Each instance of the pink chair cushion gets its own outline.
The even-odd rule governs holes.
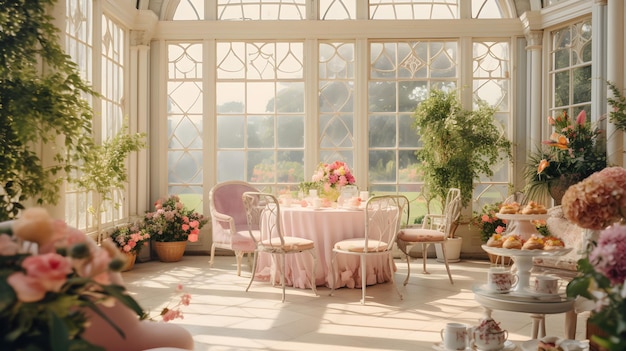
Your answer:
[[[232,250],[248,252],[252,252],[256,249],[256,245],[252,239],[247,228],[247,225],[237,225],[237,232],[232,235],[227,231],[214,231],[213,236],[213,241],[217,243],[226,243],[230,242],[230,246]]]
[[[379,252],[385,251],[389,248],[386,242],[374,240],[368,240],[367,250],[365,244],[365,240],[360,238],[355,238],[341,241],[336,243],[334,247],[339,250],[343,251],[354,252]]]
[[[417,228],[408,228],[402,230],[398,233],[397,238],[403,241],[408,242],[441,242],[445,241],[445,234],[442,232],[437,230]]]
[[[311,240],[295,237],[284,236],[284,246],[283,250],[288,251],[295,251],[308,250],[314,248],[314,242]],[[281,245],[280,239],[277,237],[269,239],[262,242],[263,245],[269,247],[276,247]]]

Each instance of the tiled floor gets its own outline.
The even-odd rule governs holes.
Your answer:
[[[313,296],[310,290],[287,288],[286,303],[281,303],[281,289],[264,282],[254,282],[249,292],[244,292],[249,280],[249,267],[245,266],[241,277],[236,275],[235,258],[230,256],[217,257],[213,268],[209,268],[208,256],[185,256],[181,261],[174,263],[162,263],[155,261],[136,264],[133,270],[123,273],[128,288],[146,310],[157,311],[174,301],[176,285],[181,282],[192,296],[191,305],[184,308],[184,318],[169,322],[182,325],[193,334],[197,351],[214,350],[432,350],[435,342],[441,342],[440,331],[447,322],[459,322],[474,326],[483,314],[483,309],[473,298],[472,287],[485,281],[489,261],[467,260],[451,264],[455,285],[450,285],[442,264],[429,259],[430,276],[421,274],[421,259],[412,260],[412,276],[407,286],[403,287],[402,282],[406,274],[406,261],[395,260],[398,268],[395,278],[405,299],[400,300],[390,282],[367,287],[367,301],[365,305],[360,304],[361,289],[338,289],[331,298],[328,288],[318,287],[319,296]],[[493,317],[509,332],[509,339],[519,344],[530,337],[531,321],[528,314],[494,311]],[[564,314],[546,315],[547,335],[564,336]],[[586,314],[580,314],[578,318],[577,339],[584,339]]]

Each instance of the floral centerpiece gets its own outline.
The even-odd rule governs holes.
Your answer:
[[[591,339],[600,346],[613,351],[626,350],[626,255],[626,226],[624,222],[626,214],[626,169],[619,167],[609,167],[570,187],[563,197],[563,212],[566,218],[583,228],[596,231],[601,230],[597,240],[590,243],[586,257],[578,261],[578,270],[581,274],[572,280],[567,287],[567,295],[571,297],[583,296],[593,303],[593,311],[588,320],[602,331],[602,335],[593,335]]]
[[[99,348],[82,337],[90,323],[87,316],[88,310],[99,314],[99,306],[111,305],[112,298],[119,301],[133,310],[139,318],[145,313],[134,299],[126,293],[125,288],[114,281],[110,272],[119,270],[124,262],[116,258],[118,251],[109,241],[100,247],[83,233],[66,225],[63,221],[52,219],[44,208],[31,208],[23,211],[16,221],[3,223],[3,232],[0,236],[0,343],[5,350],[93,350]],[[106,319],[122,336],[124,331],[117,327],[113,321]]]
[[[548,117],[548,123],[555,128],[549,139],[542,142],[542,148],[530,156],[525,170],[526,186],[526,193],[528,198],[538,198],[550,192],[558,205],[564,192],[570,185],[582,180],[594,173],[606,167],[606,155],[599,142],[599,138],[603,133],[598,129],[593,127],[587,120],[586,112],[582,110],[574,120],[564,111],[556,117]]]
[[[355,184],[355,179],[346,163],[341,161],[336,161],[330,164],[326,163],[320,163],[317,168],[312,177],[312,182],[318,184],[319,189],[330,201],[336,201],[340,194],[340,191],[343,186]]]
[[[116,229],[109,235],[113,242],[123,253],[139,254],[141,250],[149,241],[150,235],[140,223],[132,223],[116,227]]]
[[[177,195],[171,195],[171,196],[157,200],[154,206],[156,211],[146,213],[144,220],[145,228],[151,235],[151,238],[157,242],[171,242],[184,241],[197,242],[200,230],[209,220],[201,214],[189,209],[182,203]]]

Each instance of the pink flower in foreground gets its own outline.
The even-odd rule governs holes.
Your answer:
[[[620,209],[626,209],[626,169],[619,167],[609,167],[597,172],[580,182],[570,187],[566,192],[562,200],[562,207],[565,217],[582,228],[600,230],[605,228],[623,217]]]
[[[48,253],[34,256],[30,256],[24,259],[21,266],[25,269],[26,273],[20,272],[13,273],[8,277],[7,282],[12,286],[20,300],[26,302],[32,302],[41,300],[47,291],[58,292],[67,280],[67,275],[72,272],[71,263],[64,257],[55,253]]]
[[[622,284],[626,279],[626,257],[623,252],[626,252],[626,225],[616,224],[602,231],[598,240],[597,245],[589,255],[589,259],[597,271],[609,278],[613,284]]]

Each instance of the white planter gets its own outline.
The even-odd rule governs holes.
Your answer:
[[[454,238],[449,238],[446,243],[446,251],[448,262],[460,262],[460,256],[462,244],[462,237],[456,237]],[[444,262],[443,255],[440,245],[435,245],[436,254],[438,262]]]

